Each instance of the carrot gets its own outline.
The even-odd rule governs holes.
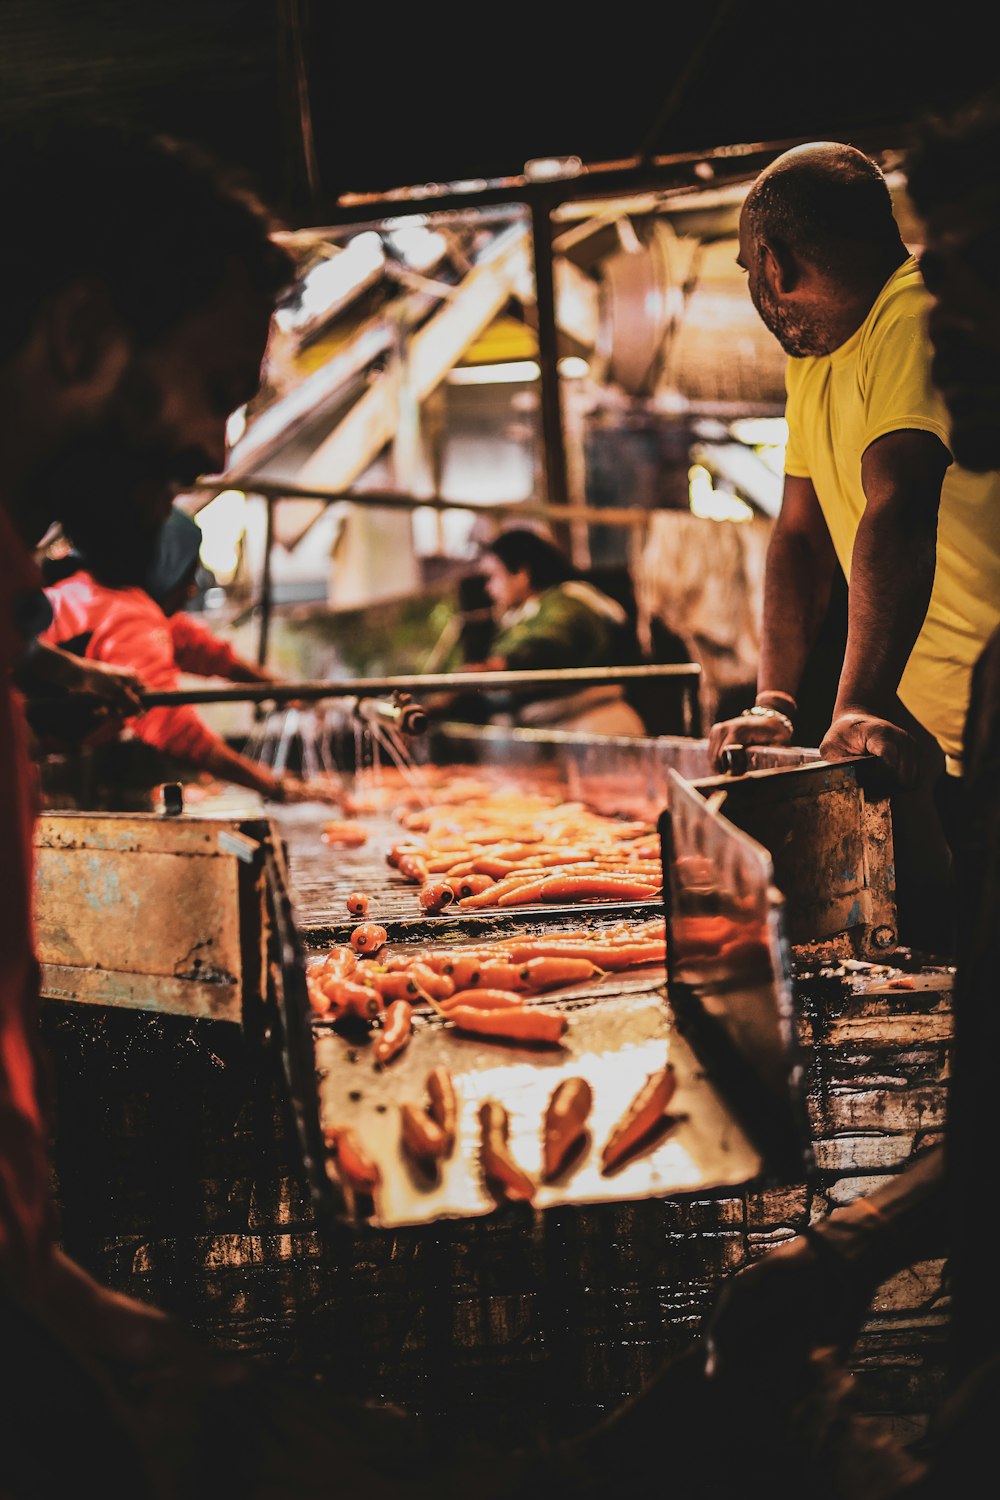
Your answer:
[[[549,1099],[543,1122],[543,1176],[549,1180],[557,1174],[573,1149],[583,1137],[594,1097],[589,1082],[580,1076],[562,1080]]]
[[[601,1154],[602,1173],[615,1168],[629,1152],[654,1129],[661,1120],[676,1089],[676,1073],[669,1061],[662,1069],[649,1075],[646,1082],[608,1137]]]
[[[356,847],[365,843],[368,838],[368,831],[357,823],[329,821],[323,824],[321,831],[321,838],[324,843]]]
[[[448,1144],[445,1132],[427,1111],[410,1102],[400,1104],[401,1136],[404,1149],[421,1165],[426,1167],[447,1154]]]
[[[331,947],[324,957],[320,966],[321,970],[327,972],[337,970],[349,972],[356,967],[357,955],[353,948],[347,945],[339,944]]]
[[[415,993],[413,983],[406,971],[376,970],[366,977],[366,981],[378,994],[384,1005],[399,999],[412,999]]]
[[[500,898],[509,893],[516,891],[525,885],[533,882],[533,875],[529,872],[517,872],[505,877],[486,889],[476,894],[458,899],[457,905],[465,910],[502,904]]]
[[[480,1107],[478,1114],[481,1127],[481,1163],[489,1185],[503,1197],[514,1200],[532,1202],[536,1191],[536,1182],[514,1161],[509,1148],[509,1117],[504,1107],[495,1101],[487,1100]]]
[[[495,950],[475,950],[470,952],[462,952],[454,956],[445,964],[444,972],[449,974],[453,981],[456,990],[470,987],[479,983],[483,968],[492,963],[504,962],[503,955]]]
[[[429,874],[446,874],[457,864],[466,862],[471,856],[468,846],[464,846],[460,849],[448,850],[436,854],[426,850],[423,857]]]
[[[410,855],[419,855],[423,852],[418,844],[397,844],[390,847],[386,855],[386,862],[391,866],[398,867],[401,859]]]
[[[558,1044],[568,1027],[567,1017],[563,1013],[517,1007],[482,1010],[464,1005],[450,1007],[446,1013],[448,1021],[459,1029],[486,1036],[493,1036],[503,1039]]]
[[[591,954],[593,961],[604,969],[618,971],[629,968],[664,962],[666,957],[666,943],[664,939],[652,939],[644,942],[615,944],[604,948],[595,948]]]
[[[412,1023],[413,1007],[406,999],[399,999],[390,1003],[385,1012],[382,1031],[374,1045],[375,1060],[377,1065],[385,1065],[406,1046],[412,1033]]]
[[[379,924],[369,922],[361,924],[350,933],[350,943],[356,953],[369,953],[377,951],[387,940],[387,929]]]
[[[433,1000],[441,1000],[451,997],[455,989],[454,980],[449,976],[438,972],[425,963],[419,962],[411,965],[408,973],[414,994],[429,996]]]
[[[436,952],[422,948],[410,949],[403,955],[397,954],[386,957],[383,961],[385,969],[395,972],[408,972],[415,963],[423,963],[438,973],[443,972],[446,954],[440,951]]]
[[[500,960],[488,960],[479,964],[474,963],[468,966],[456,965],[452,976],[456,981],[456,987],[477,987],[511,990],[522,990],[526,988],[521,969],[515,964]],[[467,974],[465,985],[460,986],[459,981]]]
[[[539,938],[516,942],[509,948],[512,960],[525,965],[541,957],[584,959],[605,970],[617,970],[665,960],[665,940],[650,940],[644,943],[627,944],[601,943],[588,944],[581,941],[544,940]]]
[[[487,876],[495,880],[499,880],[518,869],[518,862],[500,858],[493,856],[479,856],[472,861],[471,873]]]
[[[440,1064],[432,1069],[428,1075],[426,1085],[429,1101],[429,1111],[432,1117],[440,1127],[446,1139],[446,1154],[450,1154],[455,1144],[457,1129],[458,1106],[453,1081],[449,1070]]]
[[[517,971],[523,984],[530,990],[540,990],[584,981],[600,976],[604,971],[587,957],[557,956],[539,956],[528,961],[520,966]]]
[[[381,997],[377,991],[367,985],[358,983],[351,979],[338,979],[328,976],[321,980],[319,986],[328,997],[332,1006],[339,1015],[352,1014],[367,1020],[371,1020],[382,1012],[383,1006]]]
[[[485,987],[458,991],[453,995],[439,1001],[439,1010],[447,1016],[456,1008],[468,1007],[478,1010],[522,1009],[524,1005],[524,997],[520,993]]]
[[[480,894],[495,884],[494,878],[486,873],[472,873],[452,874],[451,879],[457,899],[461,899],[474,895]]]
[[[577,899],[585,897],[596,899],[638,900],[651,898],[659,894],[661,887],[658,883],[599,874],[585,875],[548,878],[541,894],[541,900]]]
[[[307,975],[306,982],[308,996],[312,1010],[318,1015],[325,1015],[330,1011],[332,1004],[330,997],[325,992],[312,978]]]
[[[346,906],[349,913],[354,916],[366,916],[369,906],[369,897],[363,893],[355,891],[349,894],[346,899]]]
[[[400,856],[396,864],[399,873],[411,882],[421,884],[427,880],[429,873],[426,862],[421,856],[415,853],[407,853]]]
[[[424,910],[431,914],[437,914],[456,900],[456,893],[453,887],[446,881],[425,882],[417,895]]]
[[[381,1173],[377,1163],[367,1156],[351,1129],[347,1127],[328,1127],[324,1133],[325,1143],[335,1160],[338,1172],[347,1185],[357,1192],[370,1193],[381,1184]]]

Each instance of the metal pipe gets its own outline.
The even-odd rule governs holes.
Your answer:
[[[330,504],[343,503],[371,508],[415,510],[422,509],[444,512],[462,510],[481,515],[503,515],[616,526],[632,526],[648,523],[658,510],[648,507],[599,507],[586,504],[555,504],[520,501],[481,503],[463,499],[444,499],[439,496],[420,497],[395,491],[377,490],[355,492],[271,479],[252,474],[225,477],[199,479],[190,488],[189,493],[203,496],[202,505],[224,490],[235,487],[246,493],[277,500],[312,499]]]
[[[268,651],[271,619],[273,607],[273,561],[275,510],[276,503],[275,498],[268,496],[266,500],[266,519],[265,542],[259,603],[259,628],[257,650],[258,665],[262,667],[266,665]]]
[[[389,676],[320,681],[285,682],[278,684],[233,684],[139,694],[144,709],[169,705],[233,702],[266,702],[317,701],[329,698],[358,698],[369,693],[390,693],[395,690],[431,692],[476,689],[499,691],[536,685],[558,685],[609,682],[646,681],[659,678],[680,680],[693,686],[700,678],[700,667],[692,662],[648,665],[517,671],[469,672]]]
[[[538,357],[541,374],[540,386],[542,439],[545,494],[551,503],[565,506],[568,498],[566,457],[558,366],[558,349],[551,220],[547,204],[533,203],[531,207],[532,240],[537,318]],[[556,537],[568,551],[569,536]]]

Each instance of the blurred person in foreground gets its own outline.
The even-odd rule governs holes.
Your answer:
[[[180,689],[182,672],[243,683],[272,684],[275,678],[241,657],[184,608],[195,591],[201,541],[200,526],[176,505],[159,532],[155,556],[133,584],[108,585],[99,542],[95,555],[79,558],[80,567],[44,590],[54,618],[38,640],[89,661],[127,671],[150,693]],[[141,781],[144,770],[150,786],[171,778],[162,771],[161,756],[171,757],[186,771],[203,771],[218,779],[246,787],[275,802],[340,801],[337,791],[326,783],[275,772],[231,748],[192,705],[157,706],[127,720],[123,728],[102,729],[88,741],[100,759],[102,743],[107,757],[104,780],[120,780],[135,761],[121,756],[123,732],[157,753],[139,761],[134,773]]]
[[[963,775],[952,828],[960,913],[954,998],[955,1033],[944,1139],[874,1192],[830,1213],[726,1280],[708,1317],[702,1344],[690,1358],[664,1370],[648,1389],[579,1448],[580,1484],[597,1491],[648,1471],[653,1456],[679,1419],[694,1435],[705,1435],[713,1416],[716,1452],[688,1494],[708,1497],[725,1493],[722,1472],[737,1465],[743,1480],[763,1480],[770,1494],[808,1492],[851,1500],[951,1500],[988,1492],[1000,1419],[1000,1298],[990,1217],[995,1137],[995,1063],[1000,1043],[1000,627],[991,634],[975,662],[961,746]],[[987,473],[1000,467],[1000,193],[995,170],[1000,148],[1000,92],[922,122],[905,164],[909,195],[924,227],[919,266],[928,292],[933,378],[947,406],[950,450],[969,471]],[[925,1438],[909,1448],[866,1418],[859,1423],[844,1365],[880,1284],[893,1274],[930,1258],[945,1259],[950,1303],[945,1385]],[[980,525],[1000,534],[1000,509],[982,515]]]
[[[717,765],[725,746],[792,743],[800,678],[838,567],[849,581],[847,643],[831,722],[818,748],[831,761],[869,753],[883,760],[904,785],[930,788],[928,817],[937,806],[946,838],[960,794],[963,731],[974,662],[1000,617],[1000,474],[989,468],[972,469],[953,448],[945,399],[932,380],[927,318],[930,296],[900,234],[887,184],[876,162],[842,142],[813,142],[781,153],[753,182],[741,210],[739,260],[758,314],[789,356],[786,369],[788,437],[782,506],[768,548],[756,703],[740,715],[713,725],[708,746]],[[899,847],[896,866],[905,874],[911,856]]]
[[[397,1489],[387,1474],[398,1457],[383,1421],[367,1445],[364,1413],[313,1415],[301,1388],[286,1395],[251,1378],[244,1361],[207,1345],[172,1315],[100,1284],[62,1251],[48,1150],[55,1119],[48,1061],[40,1042],[38,965],[34,947],[32,838],[37,796],[22,699],[13,679],[46,618],[35,551],[56,521],[84,554],[112,546],[130,569],[149,563],[175,495],[226,464],[226,419],[258,389],[275,301],[292,280],[294,265],[275,237],[272,216],[244,186],[194,148],[79,122],[32,125],[0,140],[0,179],[6,216],[0,259],[5,296],[0,306],[0,790],[0,1403],[0,1494],[7,1500],[62,1496],[85,1475],[103,1494],[129,1500],[226,1493],[302,1496],[329,1492],[336,1451],[337,1488],[377,1496]],[[136,706],[128,685],[116,687],[118,709]],[[418,1465],[418,1440],[407,1430],[409,1472]],[[278,1441],[272,1426],[281,1411],[287,1420]],[[317,1459],[309,1437],[326,1445]]]
[[[634,664],[628,618],[624,607],[584,578],[553,540],[529,528],[513,528],[501,533],[482,553],[488,593],[494,607],[495,631],[487,658],[463,664],[469,672],[550,670]],[[595,734],[638,736],[646,733],[642,718],[628,702],[622,684],[608,681],[561,689],[546,683],[534,696],[522,689],[512,698],[510,713],[516,725]]]

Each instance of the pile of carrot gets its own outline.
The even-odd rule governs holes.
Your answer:
[[[664,963],[666,954],[665,918],[659,917],[636,923],[623,922],[602,930],[579,928],[530,937],[494,938],[487,943],[447,946],[439,944],[413,948],[402,954],[381,958],[382,943],[369,949],[371,924],[364,924],[364,943],[333,944],[322,959],[314,961],[307,970],[308,993],[315,1013],[332,1018],[352,1013],[373,1020],[392,1000],[403,999],[435,1007],[452,1000],[457,991],[485,990],[502,991],[514,997],[536,994],[601,977],[602,973]],[[385,930],[379,928],[376,936],[384,941]]]
[[[636,901],[656,899],[662,888],[662,865],[658,834],[650,824],[600,815],[579,803],[565,802],[542,794],[511,790],[403,813],[399,820],[416,838],[392,846],[386,858],[408,882],[418,885],[421,905],[431,915],[453,906],[458,911],[569,901]]]

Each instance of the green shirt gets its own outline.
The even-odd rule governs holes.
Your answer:
[[[529,600],[499,632],[491,648],[493,654],[504,658],[509,670],[556,670],[575,667],[622,664],[625,648],[624,629],[627,616],[619,604],[586,582],[573,580],[552,587]]]

